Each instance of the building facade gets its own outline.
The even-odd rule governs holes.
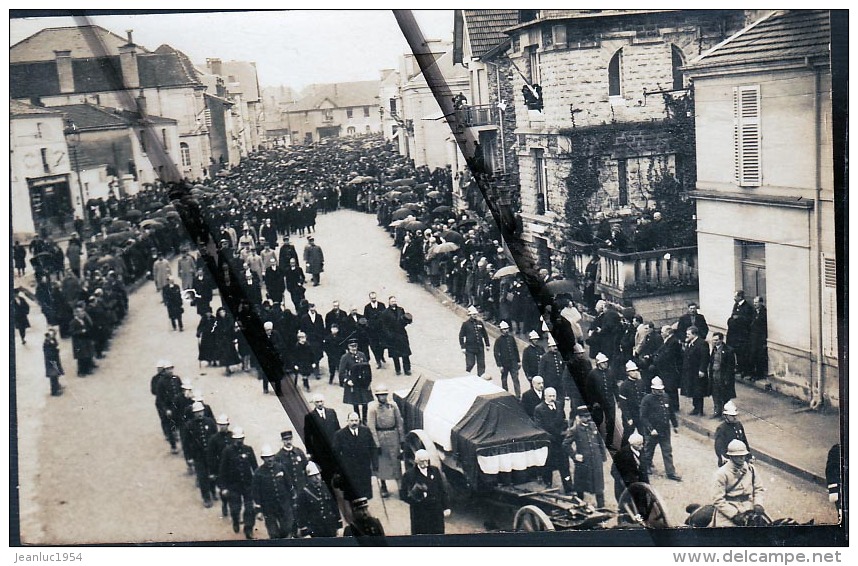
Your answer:
[[[846,188],[834,186],[829,12],[824,10],[773,11],[688,65],[685,74],[695,82],[698,174],[695,193],[698,219],[697,229],[700,269],[707,275],[700,279],[700,304],[712,326],[724,331],[731,313],[733,292],[744,289],[746,297],[763,296],[768,308],[767,348],[769,381],[774,388],[810,401],[812,406],[823,404],[839,405],[836,275],[834,201]]]
[[[292,143],[309,144],[331,137],[347,137],[382,132],[382,120],[379,103],[380,81],[360,81],[345,83],[319,84],[310,85],[303,90],[298,100],[287,108],[284,113],[291,136]]]

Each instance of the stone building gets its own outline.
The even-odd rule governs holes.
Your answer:
[[[567,194],[578,185],[588,185],[583,197],[571,203],[576,213],[595,218],[601,216],[620,219],[637,215],[656,206],[649,188],[652,177],[677,171],[676,156],[690,150],[679,146],[671,133],[665,97],[680,98],[688,93],[680,68],[689,60],[722,41],[745,24],[745,12],[738,10],[519,10],[519,22],[507,29],[516,122],[515,132],[524,238],[534,263],[558,273],[565,254],[569,253],[562,236],[562,222],[568,220]]]
[[[260,145],[265,135],[264,128],[265,116],[261,92],[259,87],[257,70],[255,63],[242,61],[223,61],[217,58],[206,59],[205,71],[222,78],[225,91],[225,98],[231,102],[230,113],[235,129],[231,132],[239,149],[238,154],[243,157],[256,150]],[[231,161],[235,165],[238,161]]]
[[[155,153],[149,153],[146,157],[165,169],[165,180],[176,180],[184,177],[192,179],[202,178],[206,172],[211,154],[206,121],[205,86],[200,82],[193,66],[185,55],[165,44],[152,52],[135,44],[129,32],[126,39],[98,26],[78,26],[74,27],[45,29],[12,46],[10,50],[10,98],[46,106],[88,104],[174,119],[178,122],[179,139],[179,162],[163,164]]]
[[[723,331],[731,314],[734,290],[743,289],[748,299],[762,295],[768,307],[767,345],[768,379],[774,388],[810,401],[812,407],[824,404],[839,405],[836,272],[834,210],[835,199],[845,200],[845,187],[835,185],[833,157],[831,43],[830,14],[826,9],[770,12],[687,65],[684,73],[694,81],[696,95],[697,169],[696,199],[698,219],[697,230],[700,270],[706,274],[700,281],[700,302],[711,326]]]
[[[345,137],[382,132],[381,115],[378,104],[380,81],[360,81],[346,83],[314,84],[306,87],[297,101],[283,111],[291,136],[292,143],[309,144],[331,137]]]

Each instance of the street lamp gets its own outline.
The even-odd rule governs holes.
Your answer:
[[[80,143],[80,132],[76,124],[69,118],[67,118],[64,133],[67,145],[70,151],[70,161],[71,169],[76,171],[77,180],[81,210],[81,218],[86,221],[84,193],[80,175],[80,168],[78,160],[77,149]]]

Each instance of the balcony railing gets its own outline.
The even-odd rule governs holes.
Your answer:
[[[462,124],[466,127],[473,127],[489,125],[500,125],[500,112],[496,105],[476,105],[474,106],[464,106],[457,111],[459,114]]]
[[[600,272],[597,288],[615,296],[635,294],[666,293],[675,290],[697,287],[699,274],[697,246],[688,246],[679,248],[661,249],[642,252],[620,253],[607,249],[599,249],[600,263]],[[590,259],[592,246],[576,241],[567,241],[566,249],[578,273],[583,274]]]

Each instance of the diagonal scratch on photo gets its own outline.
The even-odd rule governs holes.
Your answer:
[[[489,10],[39,13],[10,17],[11,384],[12,538],[18,545],[221,544],[310,546],[577,545],[843,545],[842,427],[845,398],[842,231],[834,222],[845,196],[832,67],[834,11],[729,9]]]

